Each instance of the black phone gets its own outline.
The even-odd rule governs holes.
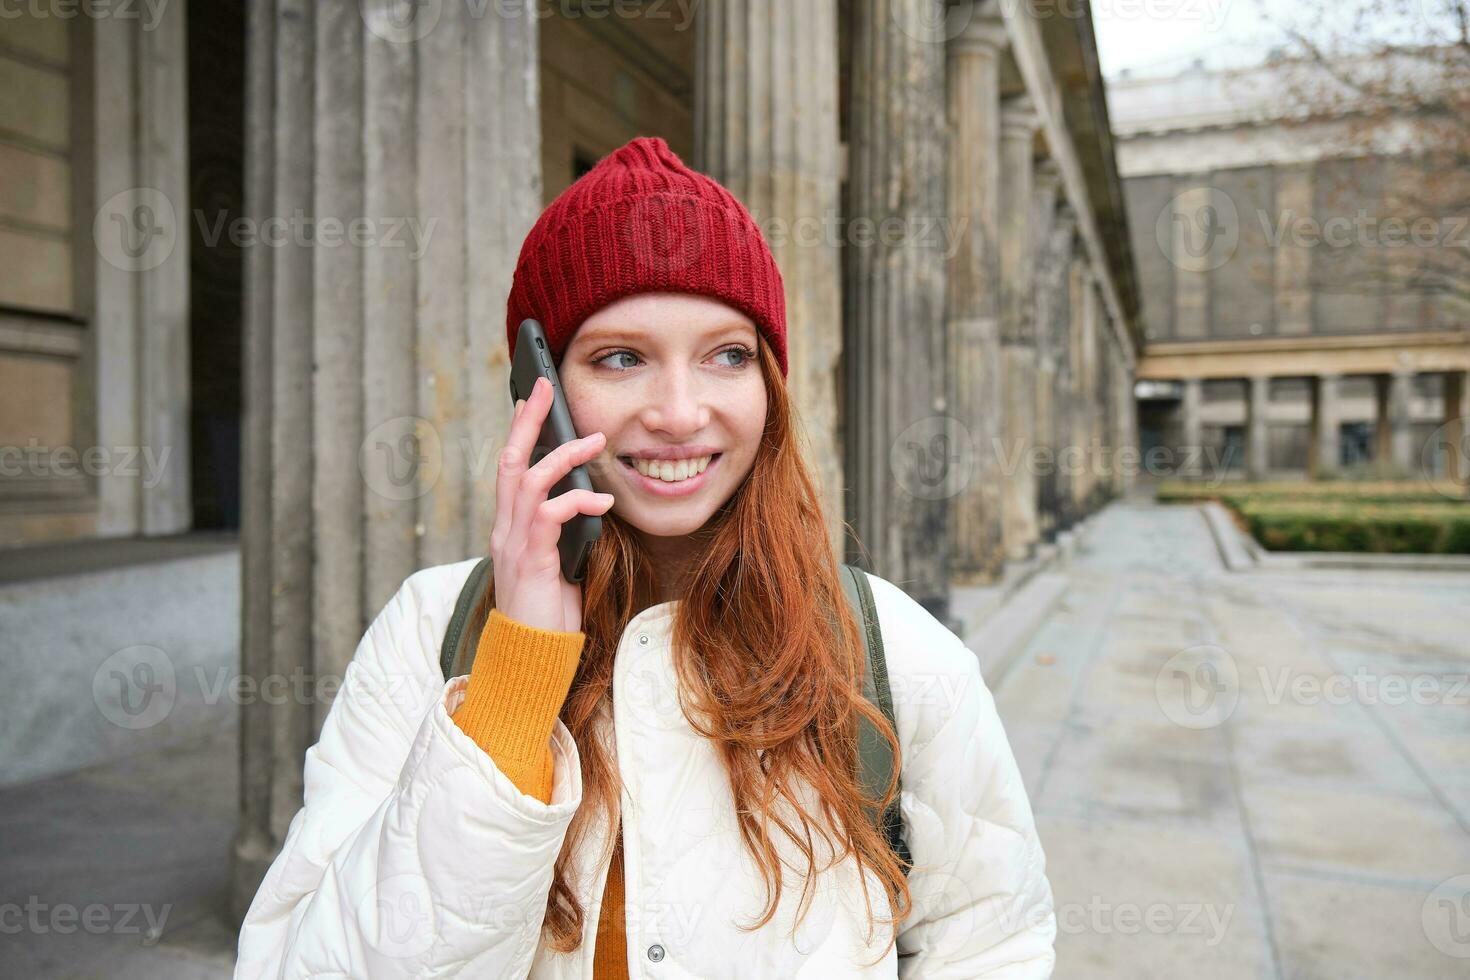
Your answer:
[[[553,402],[532,454],[530,465],[534,465],[559,446],[578,438],[542,326],[535,318],[526,318],[519,325],[509,384],[512,402],[531,396],[537,377],[546,377],[552,386]],[[558,543],[562,572],[568,582],[577,583],[583,581],[590,552],[602,529],[602,517],[577,513],[563,524]],[[572,489],[594,489],[585,464],[578,464],[551,488],[549,499]]]

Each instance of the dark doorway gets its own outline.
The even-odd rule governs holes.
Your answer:
[[[243,0],[216,0],[188,7],[188,128],[190,195],[188,221],[191,244],[190,295],[190,436],[194,529],[237,530],[240,522],[242,375],[242,251],[227,235],[214,234],[243,213],[245,46],[246,24]]]

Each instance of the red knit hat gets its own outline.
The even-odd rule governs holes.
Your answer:
[[[748,315],[772,347],[785,378],[787,371],[784,283],[766,241],[746,208],[716,180],[688,168],[660,137],[637,137],[601,160],[546,207],[522,244],[507,305],[507,342],[513,356],[521,320],[537,318],[546,332],[553,358],[559,360],[576,329],[594,312],[619,299],[639,292],[668,291],[702,294],[718,299]]]

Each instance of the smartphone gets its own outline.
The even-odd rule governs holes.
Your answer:
[[[530,463],[534,465],[559,446],[578,438],[542,326],[535,318],[526,318],[519,325],[509,384],[512,402],[531,396],[537,377],[546,377],[552,386],[553,402],[534,449]],[[563,577],[574,584],[583,581],[590,552],[602,529],[601,516],[577,513],[562,525],[558,546]],[[549,499],[572,489],[594,489],[585,464],[579,464],[552,487]]]

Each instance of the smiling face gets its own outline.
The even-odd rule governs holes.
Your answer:
[[[662,537],[686,536],[700,529],[739,488],[753,466],[766,421],[767,395],[757,354],[758,332],[751,318],[711,297],[681,293],[639,293],[605,306],[582,323],[564,351],[557,368],[577,432],[584,436],[599,430],[607,436],[605,453],[588,468],[596,489],[614,494],[613,512],[645,534]]]

